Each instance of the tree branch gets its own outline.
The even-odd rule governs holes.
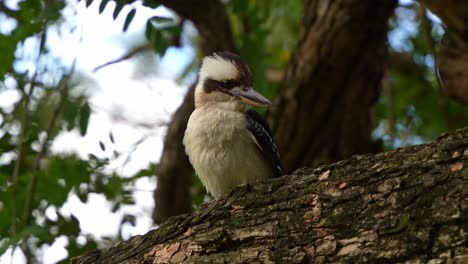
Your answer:
[[[2,12],[11,17],[15,17],[16,18],[19,14],[21,12],[14,10],[13,10],[9,8],[5,5],[4,1],[0,1],[0,12]]]
[[[466,216],[468,192],[468,127],[443,135],[431,143],[373,155],[355,156],[347,160],[313,169],[298,170],[292,175],[272,179],[250,186],[240,186],[227,196],[205,204],[200,210],[191,214],[172,218],[158,228],[142,236],[137,236],[108,249],[90,252],[86,255],[72,259],[73,264],[110,263],[248,263],[252,262],[283,263],[394,263],[398,262],[437,263],[447,262],[462,263],[468,259],[466,228]]]
[[[65,76],[63,78],[59,84],[58,88],[60,92],[60,96],[59,101],[52,114],[45,132],[46,132],[45,137],[43,141],[40,145],[40,149],[36,156],[33,164],[32,175],[28,187],[24,211],[23,222],[23,226],[26,226],[30,224],[33,207],[33,203],[35,190],[37,181],[37,175],[40,168],[40,164],[44,156],[47,152],[48,146],[51,136],[52,131],[55,127],[57,119],[60,113],[62,107],[68,94],[69,80],[74,71],[76,63],[76,58],[72,65],[70,72]]]
[[[37,67],[31,79],[29,90],[26,95],[24,101],[24,114],[21,120],[21,129],[20,133],[18,137],[17,152],[17,157],[16,159],[12,177],[12,190],[14,201],[13,200],[12,221],[12,225],[11,229],[12,235],[16,235],[18,231],[18,189],[19,175],[22,161],[24,157],[24,150],[25,136],[29,122],[30,115],[29,110],[30,101],[34,91],[37,86],[36,84],[36,80],[38,76],[38,71]],[[46,34],[47,22],[45,22],[41,34],[39,42],[39,46],[38,55],[35,62],[37,66],[44,49],[46,41]],[[30,256],[29,249],[26,244],[22,249],[28,263],[30,262]],[[14,251],[13,248],[12,255]]]
[[[152,47],[150,43],[147,43],[136,47],[132,49],[122,56],[116,59],[110,61],[98,66],[93,69],[93,72],[96,72],[101,69],[107,66],[118,63],[131,58],[138,54],[143,52],[152,50]]]
[[[45,132],[46,132],[45,137],[43,141],[40,145],[40,149],[35,158],[33,165],[32,172],[32,176],[30,180],[28,185],[25,199],[25,203],[22,226],[25,227],[30,225],[33,208],[33,204],[37,180],[38,173],[40,169],[40,164],[44,156],[47,152],[48,146],[52,131],[54,128],[62,107],[64,103],[65,99],[68,94],[68,82],[70,77],[73,73],[75,68],[76,62],[76,58],[73,63],[70,71],[68,75],[64,76],[61,81],[58,88],[60,92],[60,96],[59,101],[57,105],[52,114]],[[27,235],[23,241],[22,248],[26,258],[27,263],[31,263],[31,257],[30,248],[28,244],[29,237]]]

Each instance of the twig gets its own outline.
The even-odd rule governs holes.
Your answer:
[[[18,211],[17,196],[18,194],[17,189],[19,177],[19,172],[24,153],[24,148],[25,134],[27,126],[29,122],[29,107],[30,99],[36,87],[36,81],[38,74],[38,70],[37,67],[33,76],[30,83],[30,88],[26,96],[25,100],[25,112],[24,116],[22,120],[22,129],[19,136],[18,149],[18,154],[17,158],[15,162],[15,166],[12,178],[13,194],[14,199],[13,203],[12,222],[12,233],[16,234],[18,230]],[[39,53],[36,59],[36,68],[39,64],[39,61],[46,42],[46,36],[47,20],[44,23],[39,46]],[[21,249],[26,259],[26,263],[31,263],[31,256],[29,248],[27,244],[26,238],[23,242],[23,246]],[[15,246],[12,251],[12,255],[14,254]]]
[[[0,1],[0,11],[6,14],[11,17],[17,17],[19,13],[19,11],[13,10],[9,8],[5,5],[4,1]]]
[[[131,156],[143,142],[155,134],[156,133],[152,132],[144,135],[130,146],[130,150],[127,152],[127,156],[126,158],[120,167],[122,168],[123,167],[128,164],[129,161],[130,163]]]
[[[128,192],[134,192],[132,193],[139,192],[149,192],[153,193],[155,189],[146,189],[132,188],[128,188],[124,190]]]
[[[443,83],[440,76],[438,63],[438,59],[436,46],[436,42],[432,34],[433,23],[432,22],[429,18],[428,16],[427,9],[421,6],[421,19],[423,24],[423,28],[425,32],[425,36],[427,41],[429,45],[430,52],[433,57],[434,63],[434,65],[433,65],[436,78],[439,87],[439,91],[442,91],[443,87]]]
[[[68,94],[68,82],[70,78],[74,71],[76,63],[76,57],[70,71],[68,75],[64,76],[61,81],[59,85],[60,95],[60,100],[57,105],[53,112],[47,128],[45,138],[40,146],[40,149],[34,161],[32,171],[32,175],[27,189],[25,205],[23,219],[23,228],[30,224],[33,207],[33,203],[35,190],[37,182],[37,175],[40,168],[40,163],[42,159],[47,151],[48,143],[51,134],[62,107]],[[23,241],[22,249],[25,255],[27,263],[31,263],[31,255],[30,250],[28,244],[27,244],[30,237],[26,236]]]
[[[394,100],[393,91],[388,75],[388,71],[387,71],[384,76],[383,81],[383,89],[386,99],[386,106],[387,118],[388,132],[390,136],[391,140],[391,143],[393,146],[396,135],[396,126],[395,113]]]
[[[23,117],[21,121],[21,129],[20,133],[18,137],[17,150],[17,156],[12,177],[12,188],[13,198],[12,223],[12,227],[11,229],[12,235],[16,235],[18,228],[18,201],[17,197],[18,193],[18,189],[19,173],[24,153],[24,147],[25,135],[27,127],[29,123],[29,106],[31,97],[36,87],[36,81],[38,74],[38,70],[37,68],[30,82],[30,88],[26,95],[24,103],[24,113]],[[43,49],[45,45],[46,34],[45,29],[41,35],[40,45],[38,57],[36,59],[36,64],[37,66]]]
[[[434,59],[434,73],[438,84],[439,98],[439,107],[440,111],[444,117],[446,124],[450,127],[452,122],[450,115],[448,111],[448,98],[444,95],[443,90],[444,89],[443,82],[440,75],[438,59],[436,47],[436,42],[432,34],[432,30],[433,24],[431,20],[429,19],[427,11],[424,7],[421,7],[423,13],[421,17],[427,41],[429,45],[430,52]]]
[[[152,48],[151,44],[147,43],[148,44],[141,45],[134,48],[124,55],[116,59],[112,60],[97,67],[93,69],[93,72],[96,72],[104,67],[117,63],[118,63],[122,61],[127,60],[140,53],[151,50]]]
[[[61,109],[65,101],[65,99],[68,94],[68,82],[74,71],[76,63],[76,57],[69,72],[69,73],[64,77],[59,85],[60,95],[60,100],[53,112],[48,124],[45,138],[40,146],[40,150],[36,156],[34,161],[32,177],[28,186],[28,190],[26,199],[24,215],[23,220],[24,226],[29,225],[32,212],[32,204],[36,185],[37,181],[37,173],[40,168],[40,163],[44,156],[47,150],[50,137],[51,133],[54,128]]]

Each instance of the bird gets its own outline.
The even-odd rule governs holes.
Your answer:
[[[227,51],[218,51],[203,58],[195,88],[194,95],[195,108],[189,118],[183,140],[185,151],[197,175],[208,192],[216,199],[228,193],[238,185],[247,184],[253,184],[259,180],[275,177],[283,176],[284,172],[276,146],[273,141],[272,132],[267,123],[260,114],[250,108],[254,106],[259,107],[267,107],[271,105],[270,101],[253,89],[253,77],[251,71],[238,55]]]

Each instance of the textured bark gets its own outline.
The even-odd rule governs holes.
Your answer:
[[[299,170],[290,176],[275,178],[253,186],[240,186],[227,196],[211,202],[198,211],[191,214],[172,218],[157,229],[104,250],[91,252],[87,255],[73,259],[72,263],[88,264],[93,263],[249,263],[253,262],[280,263],[424,263],[468,263],[467,239],[468,187],[468,127],[449,134],[445,134],[432,143],[374,155],[356,156],[344,161],[314,169]]]
[[[189,190],[193,173],[193,169],[186,155],[182,141],[188,120],[194,108],[193,89],[195,85],[192,85],[182,103],[173,116],[164,141],[164,147],[157,173],[157,187],[155,191],[154,196],[156,206],[153,212],[153,219],[155,223],[161,223],[171,216],[189,212],[191,209],[191,199]],[[172,9],[182,17],[191,20],[199,31],[202,51],[204,55],[220,50],[234,50],[234,44],[226,13],[223,5],[218,1],[214,0],[204,1],[203,6],[197,0],[159,0],[159,2]]]
[[[286,74],[281,93],[268,119],[273,125],[274,136],[287,172],[303,166],[314,166],[321,163],[327,163],[347,158],[354,154],[374,152],[380,149],[380,145],[372,142],[371,135],[372,128],[371,117],[373,108],[378,98],[387,54],[387,42],[388,20],[394,9],[397,1],[351,0],[340,0],[334,1],[322,0],[305,1],[302,35]]]
[[[434,13],[441,18],[446,27],[447,31],[443,41],[438,55],[437,56],[440,76],[442,81],[442,91],[450,97],[463,103],[468,105],[468,6],[465,0],[447,0],[443,1],[433,0],[420,0],[418,1]]]

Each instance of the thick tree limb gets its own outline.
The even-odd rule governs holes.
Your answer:
[[[441,46],[438,56],[439,73],[442,80],[442,91],[452,98],[468,105],[468,15],[468,6],[464,0],[448,0],[444,1],[430,0],[419,0],[419,2],[441,18],[446,27],[447,31]]]
[[[467,238],[468,188],[468,127],[449,134],[445,134],[432,143],[373,155],[355,156],[350,159],[315,169],[299,170],[292,175],[268,180],[261,184],[237,187],[230,195],[208,203],[200,210],[191,214],[172,218],[160,227],[142,236],[136,236],[109,249],[91,252],[87,255],[73,259],[72,263],[88,264],[95,263],[244,263],[256,262],[275,263],[394,263],[398,262],[415,263],[444,263],[451,260],[455,263],[466,263],[468,259]]]
[[[189,90],[182,103],[173,116],[166,135],[164,143],[164,148],[157,173],[157,187],[154,194],[156,207],[153,212],[153,220],[157,223],[161,223],[171,216],[189,212],[191,208],[190,187],[193,170],[186,155],[182,141],[188,119],[193,111],[194,107],[193,93],[194,85]],[[160,0],[159,2],[172,9],[184,18],[191,20],[199,31],[203,56],[219,50],[228,50],[235,51],[234,43],[227,15],[223,5],[218,0],[208,0],[201,3],[195,0]]]

